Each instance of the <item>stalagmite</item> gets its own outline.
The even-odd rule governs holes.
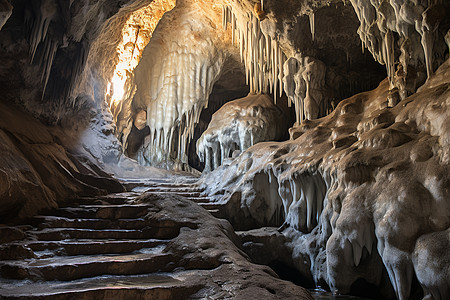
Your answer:
[[[247,97],[232,101],[227,103],[214,114],[207,130],[205,131],[197,142],[197,152],[199,156],[205,163],[205,172],[211,171],[224,163],[227,159],[231,157],[230,149],[243,151],[255,144],[264,141],[277,139],[282,136],[288,125],[285,116],[273,103],[268,95],[260,94],[254,95],[250,93]],[[212,166],[209,163],[209,149],[219,149],[216,154],[221,153],[220,159],[216,157]],[[236,146],[236,141],[240,141],[238,146]]]

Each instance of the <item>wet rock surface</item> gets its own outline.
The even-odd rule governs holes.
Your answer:
[[[5,233],[1,246],[0,267],[0,299],[203,299],[313,299],[306,290],[288,281],[281,280],[273,270],[267,266],[254,264],[244,252],[239,238],[228,221],[215,218],[207,209],[214,211],[200,194],[201,190],[191,183],[175,184],[164,182],[147,183],[144,187],[141,182],[124,182],[124,186],[134,191],[90,198],[80,198],[68,203],[63,207],[45,212],[31,220],[32,226],[0,227],[1,232]],[[194,200],[206,208],[200,207]]]

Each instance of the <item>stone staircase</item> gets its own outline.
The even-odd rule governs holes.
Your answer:
[[[150,192],[159,195],[175,194],[181,196],[182,196],[204,208],[214,216],[218,217],[222,217],[220,213],[221,204],[211,203],[209,198],[203,195],[203,190],[196,186],[195,182],[187,183],[186,182],[182,183],[175,184],[166,182],[149,182],[143,182],[139,180],[134,181],[130,180],[123,183],[127,190],[131,191],[138,194],[145,192]]]
[[[200,288],[194,284],[187,284],[169,275],[177,266],[174,255],[164,251],[168,243],[180,233],[180,225],[175,223],[157,222],[143,216],[158,212],[152,205],[135,202],[136,197],[145,192],[161,195],[179,195],[197,203],[214,214],[217,210],[193,183],[184,183],[125,181],[124,184],[128,192],[93,198],[79,198],[71,203],[33,218],[30,225],[11,227],[0,227],[0,234],[6,243],[0,244],[0,299],[76,299],[94,298],[113,299],[183,299]]]

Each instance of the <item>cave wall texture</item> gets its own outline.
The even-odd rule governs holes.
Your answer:
[[[240,150],[241,154],[221,167],[209,154],[208,175],[201,177],[208,195],[223,206],[235,228],[248,229],[264,226],[281,226],[280,231],[289,239],[294,265],[304,276],[341,293],[349,292],[356,281],[362,280],[380,289],[383,297],[409,298],[418,281],[426,298],[445,299],[449,297],[450,193],[450,106],[449,83],[450,4],[444,0],[425,1],[395,0],[327,0],[315,1],[275,0],[154,0],[81,0],[0,0],[0,148],[0,223],[34,215],[41,209],[53,207],[75,195],[107,193],[124,189],[113,177],[164,172],[144,167],[155,166],[177,170],[192,170],[189,163],[196,159],[195,146],[214,112],[227,101],[243,97],[246,93],[270,95],[277,108],[291,113],[295,122],[288,141],[259,143],[249,148],[246,143],[235,149],[231,140],[210,140],[209,149]]]

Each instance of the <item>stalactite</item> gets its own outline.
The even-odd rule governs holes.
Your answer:
[[[249,86],[252,93],[260,93],[269,91],[273,93],[274,101],[276,102],[277,97],[281,97],[283,91],[282,82],[283,75],[282,64],[284,63],[285,57],[276,40],[273,40],[271,36],[266,36],[262,31],[260,25],[260,20],[252,14],[236,14],[232,7],[228,6],[223,6],[223,14],[224,28],[228,27],[224,22],[231,22],[233,27],[232,31],[237,30],[239,36],[238,40],[241,60],[244,64],[245,68],[246,81]],[[235,40],[234,35],[231,40]],[[231,18],[227,16],[231,14]]]
[[[232,45],[234,45],[235,39],[236,22],[236,19],[234,14],[232,14]]]
[[[29,42],[30,46],[29,53],[31,62],[37,62],[41,69],[41,81],[43,85],[42,99],[43,98],[46,90],[54,59],[57,51],[60,45],[60,41],[54,37],[48,35],[49,26],[57,14],[57,3],[53,0],[41,0],[43,1],[32,3],[33,11],[25,15],[25,22],[29,27]],[[41,51],[37,51],[40,45]],[[37,52],[39,57],[36,58]]]
[[[225,31],[226,29],[226,14],[227,16],[226,9],[227,11],[227,6],[222,6],[222,26]]]
[[[300,124],[305,118],[310,119],[316,119],[324,109],[321,109],[323,102],[327,100],[324,95],[326,94],[325,79],[326,68],[324,63],[311,57],[305,57],[298,53],[293,57],[289,58],[284,64],[283,68],[284,72],[283,83],[284,90],[288,98],[288,104],[294,103],[296,116],[296,125]]]
[[[274,45],[273,50],[274,56],[273,54],[274,60],[273,65],[272,65],[273,83],[274,87],[273,92],[275,102],[276,104],[277,90],[277,73],[278,65],[277,67],[278,61],[278,48],[276,40],[273,45]]]
[[[395,72],[394,49],[394,41],[392,33],[389,29],[385,35],[384,41],[385,45],[385,57],[383,58],[386,64],[387,71],[389,80],[390,82],[391,88],[393,87],[394,77]]]
[[[362,43],[362,52],[366,47],[379,63],[385,64],[391,89],[397,88],[399,93],[402,98],[416,90],[425,72],[428,78],[432,75],[435,56],[433,54],[434,35],[440,24],[446,17],[445,9],[442,5],[442,1],[383,1],[379,2],[358,0],[350,0],[360,22],[358,33]],[[397,38],[399,42],[403,58],[395,56],[400,52],[395,51]],[[395,68],[399,62],[399,73]],[[406,48],[404,41],[408,41]]]
[[[315,34],[315,16],[314,12],[313,12],[309,14],[309,18],[311,34],[312,39],[314,42]]]
[[[44,44],[44,48],[43,57],[40,64],[42,71],[41,80],[44,84],[42,95],[42,99],[43,98],[46,90],[51,70],[53,63],[54,58],[59,46],[59,43],[54,41],[51,39],[46,39]]]
[[[39,12],[36,13],[36,18],[32,25],[32,30],[30,38],[30,51],[31,61],[33,61],[38,47],[40,43],[44,41],[46,38],[49,26],[55,15],[56,15],[57,9],[56,3],[52,0],[43,0],[40,5]]]
[[[433,43],[434,41],[432,32],[430,32],[427,28],[423,28],[421,42],[423,48],[425,60],[427,75],[428,79],[433,73],[433,71],[432,67],[433,63],[432,59],[433,51]]]
[[[279,58],[278,67],[278,73],[279,91],[279,95],[281,98],[283,91],[283,85],[282,81],[283,77],[283,67],[285,59],[284,55],[281,50],[281,48],[278,48],[278,60]]]

